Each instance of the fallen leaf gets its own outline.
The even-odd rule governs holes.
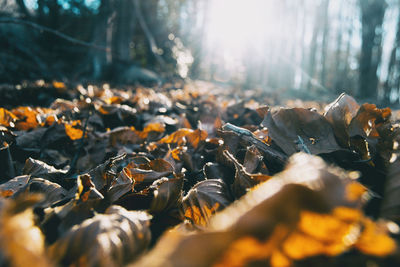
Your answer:
[[[92,218],[84,221],[80,224],[75,226],[48,249],[52,259],[58,262],[62,262],[67,265],[84,263],[88,266],[120,266],[134,259],[147,249],[150,243],[151,235],[149,227],[150,216],[146,212],[133,211],[129,211],[117,206],[110,206],[107,210],[105,214],[99,214]]]
[[[273,114],[269,113],[264,121],[265,125],[268,129],[270,138],[288,155],[291,155],[299,151],[304,151],[299,143],[299,136],[307,149],[313,154],[329,153],[339,150],[340,148],[335,139],[333,128],[325,117],[316,112],[300,108],[284,109],[282,108]]]
[[[191,189],[183,199],[183,204],[184,216],[195,224],[205,226],[207,225],[209,221],[211,216],[218,211],[222,210],[226,207],[232,202],[232,198],[229,191],[227,186],[222,180],[214,179],[209,179],[198,183]]]

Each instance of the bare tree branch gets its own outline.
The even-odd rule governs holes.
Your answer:
[[[1,23],[8,24],[22,24],[40,31],[44,31],[52,34],[58,37],[68,41],[74,44],[94,48],[99,50],[108,51],[109,51],[109,48],[91,43],[79,40],[63,33],[45,26],[40,25],[36,23],[24,20],[13,18],[3,18],[1,19],[0,20],[0,25]]]

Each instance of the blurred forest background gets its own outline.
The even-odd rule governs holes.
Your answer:
[[[386,104],[398,104],[400,100],[400,0],[395,0],[0,0],[0,83],[19,83],[24,80],[35,80],[39,79],[81,82],[95,82],[106,81],[120,84],[138,82],[158,82],[173,78],[190,78],[225,83],[244,88],[260,88],[266,91],[296,91],[313,95],[346,92],[360,98]]]

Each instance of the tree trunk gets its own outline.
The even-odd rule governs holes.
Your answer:
[[[359,0],[361,11],[362,35],[362,43],[359,67],[359,87],[358,96],[365,98],[377,98],[378,81],[377,70],[381,61],[382,49],[382,31],[383,33],[382,25],[387,4],[385,0]]]
[[[107,33],[108,21],[111,9],[110,0],[101,0],[100,6],[99,8],[99,12],[97,16],[95,27],[93,31],[92,42],[102,46],[108,47],[106,48],[111,49],[107,44]],[[92,79],[99,79],[103,72],[104,68],[107,63],[107,58],[106,51],[96,50],[93,49],[92,52],[93,56],[92,65]]]
[[[343,18],[342,14],[343,10],[343,1],[341,1],[340,4],[338,15],[338,19],[336,20],[340,21],[340,24],[337,31],[336,44],[336,49],[334,65],[335,71],[334,86],[334,90],[336,93],[340,93],[344,88],[343,87],[343,78],[341,74],[343,67],[344,63],[341,63],[342,59],[342,53],[343,27],[343,23],[342,25]]]
[[[134,7],[132,0],[115,0],[115,11],[116,9],[112,38],[112,59],[113,63],[120,60],[129,61],[131,57],[130,49],[130,45],[133,37],[135,24]]]
[[[326,69],[327,53],[329,33],[329,12],[328,12],[330,0],[325,0],[323,3],[323,8],[322,6],[323,12],[322,14],[323,18],[323,36],[321,48],[321,66],[320,81],[321,85],[326,86]]]
[[[397,91],[399,94],[400,76],[400,58],[399,60],[400,54],[400,9],[399,11],[397,25],[397,29],[396,36],[391,53],[388,69],[388,75],[385,83],[384,90],[384,97],[383,101],[386,105],[390,103],[390,96],[392,91]],[[398,95],[396,100],[400,100]]]
[[[318,37],[320,33],[321,28],[320,25],[320,18],[321,18],[320,14],[321,8],[321,3],[320,6],[316,8],[314,26],[312,38],[310,46],[308,70],[309,79],[308,84],[308,90],[312,89],[313,85],[313,80],[315,79],[316,63],[316,58],[318,46]]]

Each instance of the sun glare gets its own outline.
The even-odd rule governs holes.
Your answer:
[[[212,60],[219,61],[217,65],[221,65],[221,56],[226,68],[235,69],[240,71],[241,63],[245,59],[252,59],[265,54],[264,48],[274,40],[285,38],[283,30],[281,26],[277,25],[277,21],[282,21],[278,16],[282,16],[279,1],[257,0],[217,0],[212,2],[208,16],[209,21],[207,33],[207,46],[210,51],[215,51]]]
[[[210,13],[209,17],[210,21],[208,34],[210,45],[219,47],[223,47],[233,55],[239,56],[246,52],[246,50],[254,46],[258,46],[266,40],[267,32],[269,36],[279,33],[271,22],[274,20],[274,8],[271,4],[272,1],[260,0],[219,0],[212,1]]]

